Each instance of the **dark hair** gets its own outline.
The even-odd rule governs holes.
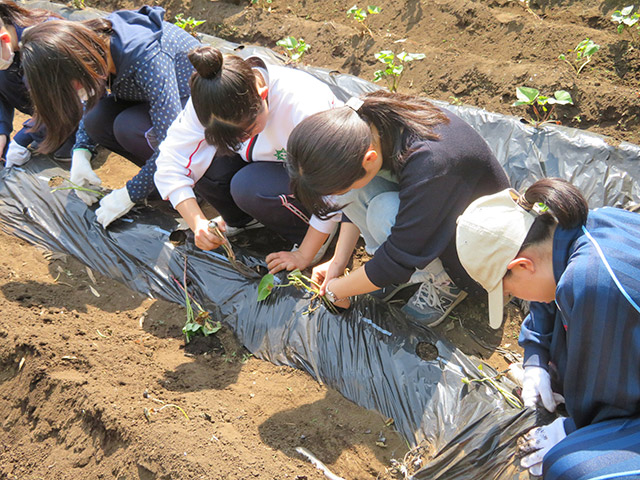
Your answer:
[[[366,173],[362,165],[363,158],[372,141],[371,126],[375,126],[380,138],[383,167],[397,174],[402,168],[405,158],[411,151],[411,146],[417,139],[438,140],[438,136],[434,131],[434,127],[448,123],[449,119],[441,110],[422,98],[379,90],[367,94],[362,98],[364,102],[357,112],[346,106],[314,114],[297,125],[289,137],[287,148],[287,160],[292,192],[305,207],[322,218],[341,207],[327,203],[324,197],[339,192],[345,191]]]
[[[566,229],[576,228],[586,223],[588,212],[588,205],[578,188],[567,181],[559,178],[544,178],[536,182],[527,189],[523,195],[525,203],[531,207],[537,203],[543,203],[549,210],[537,217],[522,245],[521,251],[528,247],[533,246],[550,238],[556,224]]]
[[[265,66],[260,60],[258,64],[252,59],[245,60],[235,55],[223,56],[219,49],[204,45],[195,48],[189,52],[188,58],[196,70],[190,79],[191,94],[196,115],[204,128],[206,141],[223,153],[229,153],[237,150],[247,134],[246,129],[250,127],[262,110],[263,102],[258,92],[253,66]]]
[[[8,25],[23,27],[29,27],[41,23],[50,18],[63,18],[56,13],[42,9],[28,9],[21,6],[10,0],[0,0],[0,18],[5,26]]]
[[[73,83],[78,82],[87,92],[86,110],[93,108],[105,92],[108,73],[107,57],[108,53],[108,42],[104,35],[109,33],[111,25],[107,19],[97,19],[85,23],[62,20],[51,21],[39,24],[25,31],[22,39],[21,60],[35,112],[35,123],[33,130],[46,126],[46,136],[37,151],[48,153],[54,150],[73,133],[82,118],[84,110]]]

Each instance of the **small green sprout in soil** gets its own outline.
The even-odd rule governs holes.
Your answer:
[[[311,292],[313,295],[310,300],[310,307],[302,314],[309,314],[316,310],[320,305],[315,303],[319,297],[331,313],[337,313],[337,309],[333,304],[326,296],[319,296],[319,290],[320,286],[311,279],[306,276],[298,269],[291,271],[287,276],[289,283],[283,284],[275,284],[275,276],[272,274],[268,274],[263,277],[258,286],[258,293],[257,302],[265,300],[272,292],[274,288],[281,288],[290,286],[294,286],[299,289]]]
[[[250,4],[251,6],[255,6],[267,11],[267,12],[271,12],[271,5],[273,0],[251,0]]]
[[[51,193],[58,191],[69,190],[73,190],[86,192],[91,193],[97,195],[100,199],[106,195],[102,191],[81,186],[76,184],[72,182],[68,179],[64,177],[60,176],[54,176],[49,179],[48,185],[52,188]]]
[[[85,0],[72,0],[66,5],[70,8],[78,10],[82,10],[86,9]]]
[[[637,23],[640,19],[640,13],[637,11],[633,12],[634,5],[629,5],[620,10],[616,10],[611,17],[611,21],[618,24],[617,27],[617,33],[622,34],[626,30],[631,39],[631,44],[636,45],[640,44],[640,34],[638,33],[640,30],[640,24]]]
[[[379,14],[381,10],[379,7],[370,5],[366,8],[359,8],[355,5],[348,10],[347,9],[346,16],[348,17],[352,16],[358,23],[362,30],[361,34],[367,32],[373,38],[373,33],[369,27],[366,22],[368,15]]]
[[[310,45],[305,42],[303,38],[296,39],[295,37],[290,36],[277,41],[276,45],[283,47],[285,52],[289,58],[290,62],[299,62],[305,53],[310,49]]]
[[[175,16],[175,25],[181,28],[193,36],[197,38],[198,37],[197,28],[199,26],[206,22],[206,20],[197,20],[192,17],[184,18],[184,14],[181,13]]]
[[[499,392],[511,406],[520,409],[525,408],[519,398],[514,394],[506,389],[498,383],[498,380],[506,375],[506,372],[501,372],[494,376],[490,376],[485,373],[482,365],[476,367],[481,378],[475,379],[470,379],[467,377],[462,378],[462,382],[468,385],[472,383],[487,383]]]
[[[564,54],[560,54],[558,58],[568,63],[578,76],[585,66],[591,61],[592,55],[596,53],[601,47],[588,38],[580,42],[573,50],[577,56],[570,62]]]
[[[416,60],[420,60],[426,58],[425,54],[419,53],[408,53],[404,51],[396,55],[391,50],[384,50],[375,54],[375,58],[377,59],[385,65],[385,69],[374,72],[374,82],[377,82],[386,77],[388,83],[388,87],[391,92],[396,92],[404,72],[405,65],[403,64]]]
[[[531,118],[527,120],[532,126],[539,127],[548,123],[554,123],[559,124],[560,122],[551,120],[551,116],[556,106],[569,104],[574,105],[570,93],[564,90],[559,90],[555,92],[553,97],[549,97],[541,95],[538,89],[527,87],[517,87],[516,91],[517,101],[511,106],[519,106],[526,105],[531,107],[536,119]],[[548,108],[549,104],[553,107]]]
[[[208,336],[216,333],[222,328],[221,323],[212,319],[210,313],[204,310],[201,305],[192,298],[187,289],[187,280],[186,275],[187,259],[185,256],[185,261],[182,284],[174,278],[174,280],[185,294],[186,321],[182,331],[185,336],[185,342],[189,343],[192,338],[197,335]],[[197,316],[193,308],[194,304],[198,311]]]

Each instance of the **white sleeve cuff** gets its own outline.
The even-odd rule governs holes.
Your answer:
[[[315,229],[325,234],[330,234],[335,228],[337,223],[341,222],[342,216],[342,212],[336,212],[331,214],[327,220],[323,220],[314,215],[313,214],[308,224]]]

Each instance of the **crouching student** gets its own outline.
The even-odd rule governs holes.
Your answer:
[[[9,138],[12,131],[15,109],[28,116],[33,114],[33,109],[27,87],[24,82],[24,74],[21,63],[20,48],[23,32],[29,27],[51,20],[62,18],[55,13],[40,9],[27,9],[9,0],[1,0],[0,5],[0,153],[5,159],[5,166],[23,165],[30,159],[31,153],[28,148],[32,143],[41,141],[45,135],[44,129],[37,131],[32,130],[33,123],[32,119],[28,119],[9,142]],[[74,138],[71,134],[55,151],[54,158],[59,159],[69,159]]]
[[[475,285],[459,263],[455,247],[455,220],[474,199],[509,186],[507,177],[486,143],[470,126],[453,114],[418,97],[390,93],[380,90],[349,101],[346,106],[311,116],[295,128],[288,142],[287,157],[294,196],[321,219],[340,209],[348,221],[342,222],[336,249],[332,259],[314,269],[313,278],[322,284],[321,289],[337,306],[345,307],[350,304],[349,297],[387,287],[393,292],[412,283],[421,285],[403,309],[426,326],[438,325],[466,295],[465,288],[473,289]],[[305,268],[319,243],[317,239],[321,232],[311,230],[298,252],[277,252],[266,258],[271,272],[286,268]],[[346,276],[342,276],[360,235],[364,236],[367,252],[374,256],[365,265]]]
[[[549,425],[533,429],[524,436],[521,465],[535,475],[543,475],[545,480],[640,479],[640,282],[640,215],[613,208],[590,209],[578,189],[566,181],[549,178],[536,182],[522,196],[510,189],[481,198],[471,204],[458,220],[457,247],[462,266],[489,292],[489,311],[491,327],[498,328],[502,321],[504,297],[512,295],[532,302],[530,313],[522,324],[520,343],[524,349],[524,368],[523,397],[527,406],[534,406],[538,400],[550,412],[564,399],[569,418],[559,417]]]
[[[220,213],[219,224],[229,237],[243,230],[265,226],[293,242],[300,243],[307,229],[309,218],[301,205],[290,196],[288,172],[283,164],[288,137],[293,128],[309,115],[334,107],[338,101],[328,86],[305,72],[282,66],[268,66],[256,56],[245,59],[232,55],[223,56],[219,50],[209,46],[202,46],[190,53],[189,57],[196,70],[190,81],[192,97],[169,130],[166,140],[160,146],[155,183],[163,198],[169,200],[194,232],[196,245],[205,251],[219,247],[222,241],[208,230],[209,219],[203,213],[195,196],[196,192]]]
[[[102,18],[82,22],[52,21],[35,26],[25,32],[21,52],[23,65],[36,113],[36,128],[45,125],[48,133],[38,150],[46,154],[78,127],[73,151],[70,179],[75,184],[90,188],[102,182],[93,171],[90,162],[98,144],[129,159],[142,168],[125,186],[112,192],[103,198],[96,213],[98,221],[105,227],[129,211],[136,202],[144,200],[154,189],[153,179],[157,146],[164,139],[167,130],[189,97],[189,79],[193,70],[187,58],[188,51],[200,44],[195,38],[180,28],[163,20],[163,8],[145,6],[136,11],[121,10]],[[76,192],[81,199],[91,206],[98,197],[87,192]]]

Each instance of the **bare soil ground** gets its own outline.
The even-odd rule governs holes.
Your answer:
[[[375,479],[394,458],[402,458],[408,447],[381,415],[359,408],[300,372],[254,359],[225,328],[212,339],[185,350],[181,329],[185,316],[183,307],[141,296],[106,278],[89,273],[77,260],[52,256],[11,236],[0,234],[0,479],[80,478],[151,479],[320,479],[325,477],[295,452],[296,447],[305,446],[337,474],[348,479]],[[507,114],[526,115],[525,108],[512,108],[516,86],[536,87],[546,94],[562,88],[571,91],[576,106],[558,108],[557,117],[563,123],[639,144],[639,113],[640,48],[632,49],[608,19],[612,12],[627,3],[611,0],[531,0],[532,15],[518,0],[376,0],[383,13],[368,18],[372,34],[365,33],[344,13],[354,2],[326,0],[194,0],[183,2],[173,0],[156,2],[168,9],[168,19],[179,13],[208,21],[198,29],[236,42],[274,47],[277,40],[289,35],[303,38],[312,46],[304,62],[371,79],[381,65],[372,55],[383,49],[425,53],[428,58],[410,64],[399,90],[446,101],[460,102]],[[468,299],[439,330],[466,352],[480,357],[501,370],[519,350],[516,346],[521,314],[513,307],[502,331],[489,330],[483,299]],[[602,47],[579,76],[556,58],[588,36]],[[120,188],[136,168],[113,154],[102,160],[98,172],[107,187]],[[143,1],[86,1],[87,5],[105,10],[139,7]],[[386,437],[386,448],[376,444],[380,435]]]

